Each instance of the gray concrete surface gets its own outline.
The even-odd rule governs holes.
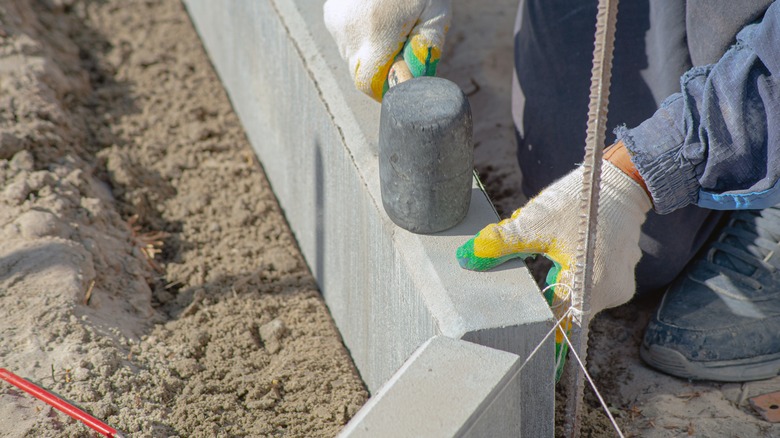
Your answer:
[[[526,268],[518,261],[486,274],[462,271],[454,257],[455,249],[485,225],[497,219],[484,196],[474,188],[468,216],[458,227],[435,235],[414,235],[394,225],[382,210],[376,150],[380,105],[354,90],[344,64],[321,19],[322,0],[236,0],[229,2],[184,0],[188,10],[262,164],[346,344],[368,388],[375,393],[422,343],[436,335],[460,338],[526,357],[552,326],[552,316]],[[521,418],[521,432],[527,436],[551,436],[553,423],[553,345],[550,339],[520,375],[520,391],[511,394],[520,409],[512,415]]]
[[[520,408],[516,404],[519,399],[509,395],[520,390],[519,369],[522,363],[517,355],[459,340],[438,336],[428,341],[416,351],[399,370],[366,404],[340,433],[338,438],[465,437],[493,437],[516,436],[520,426],[520,417],[513,414]],[[504,417],[510,421],[501,421]]]

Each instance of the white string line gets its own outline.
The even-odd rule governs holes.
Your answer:
[[[552,329],[548,332],[531,352],[520,367],[519,366],[518,372],[522,370],[530,361],[550,336],[553,333],[559,328],[561,323],[575,310],[573,307],[569,307],[569,309],[557,320]],[[547,286],[542,290],[542,294],[551,288],[559,286],[566,288],[567,294],[562,297],[560,302],[550,306],[551,309],[555,309],[561,306],[570,295],[572,291],[570,286],[562,283],[555,283]],[[556,362],[556,368],[560,363]],[[559,361],[563,359],[560,357]],[[562,327],[560,331],[563,331]]]
[[[615,430],[618,434],[620,438],[625,438],[619,426],[609,410],[607,405],[597,388],[594,382],[565,332],[565,331],[560,325],[566,318],[575,313],[574,307],[570,307],[556,322],[552,329],[544,336],[540,342],[532,351],[517,371],[520,372],[530,361],[549,337],[553,333],[560,328],[563,337],[581,369],[583,370],[586,377]],[[571,296],[572,290],[569,285],[562,283],[555,283],[547,286],[540,292],[544,293],[551,288],[557,287],[561,287],[565,288],[567,292],[564,296],[560,297],[558,302],[551,305],[551,309],[555,309],[565,304],[567,299]],[[563,361],[563,355],[558,359]]]
[[[601,404],[610,421],[618,434],[620,438],[624,438],[624,436],[614,417],[613,417],[600,393],[596,387],[595,383],[592,379],[568,337],[564,331],[562,331],[565,340],[569,347],[570,352],[572,353],[580,367],[583,371],[585,376]]]
[[[569,315],[570,311],[567,311],[556,323],[551,330],[547,332],[547,333],[542,339],[538,345],[534,348],[526,359],[520,367],[519,366],[518,372],[522,370],[530,361],[536,353],[540,350],[542,346],[552,333],[553,333],[560,327],[560,323]]]
[[[574,316],[576,309],[571,305],[570,300],[573,290],[568,284],[562,283],[552,283],[541,290],[542,294],[546,293],[548,290],[553,289],[553,295],[550,307],[554,314],[559,313],[559,309],[568,303],[569,306],[559,321],[557,322],[556,327],[563,332],[564,328],[560,325],[563,320],[570,316]],[[563,364],[565,360],[565,354],[560,352],[556,355],[555,368],[557,371]],[[558,296],[555,292],[556,288],[564,288],[567,292],[562,296]],[[571,321],[569,321],[567,325],[571,326]]]

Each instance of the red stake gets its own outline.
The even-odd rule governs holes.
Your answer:
[[[89,427],[107,437],[112,438],[122,438],[123,436],[120,432],[104,423],[86,412],[70,404],[57,396],[1,367],[0,370],[0,379],[4,380],[11,384],[72,417],[82,422]]]

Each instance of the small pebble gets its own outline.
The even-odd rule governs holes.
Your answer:
[[[17,170],[23,170],[32,171],[34,167],[34,160],[33,156],[30,152],[26,150],[22,150],[14,155],[10,162],[11,168]]]
[[[287,334],[287,328],[283,321],[277,318],[265,324],[259,328],[259,334],[265,345],[266,350],[273,355],[281,349],[281,339]]]
[[[23,236],[30,239],[48,236],[54,236],[63,237],[64,231],[61,221],[54,215],[46,211],[36,210],[30,210],[19,216],[16,221]]]
[[[8,185],[3,192],[3,197],[15,202],[17,205],[22,203],[26,198],[30,192],[30,189],[26,181],[23,180],[14,182]]]

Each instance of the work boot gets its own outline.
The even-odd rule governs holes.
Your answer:
[[[684,378],[736,382],[772,378],[780,372],[780,257],[780,205],[763,210],[748,210],[733,212],[725,227],[669,288],[646,331],[639,355],[649,364],[666,373]]]

